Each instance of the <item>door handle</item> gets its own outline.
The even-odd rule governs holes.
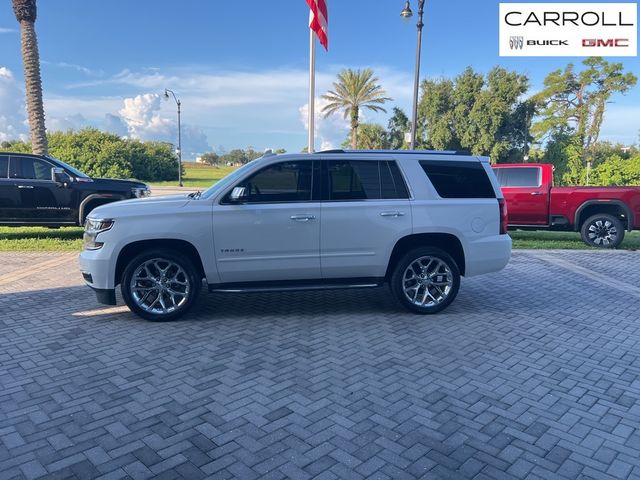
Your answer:
[[[406,214],[404,212],[396,211],[386,211],[380,213],[380,216],[385,217],[398,217],[403,216]]]
[[[539,196],[545,194],[542,192],[531,192],[531,194],[529,195],[535,196]]]
[[[293,215],[289,218],[292,220],[300,222],[306,222],[310,220],[314,220],[316,217],[313,215]]]
[[[28,185],[18,185],[18,188],[21,189],[32,189],[35,187]]]

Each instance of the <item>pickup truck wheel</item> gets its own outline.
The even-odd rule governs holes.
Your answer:
[[[157,250],[147,252],[137,256],[130,261],[124,270],[121,285],[122,294],[126,304],[136,314],[148,320],[155,321],[169,321],[177,319],[183,315],[190,309],[198,295],[201,285],[201,281],[193,264],[187,257],[177,252],[169,250]]]
[[[448,306],[454,299],[458,292],[460,284],[460,274],[457,264],[450,255],[440,249],[428,247],[420,247],[412,250],[405,254],[395,266],[391,279],[391,288],[394,294],[401,304],[410,311],[420,314],[431,314],[439,312]]]
[[[624,226],[620,220],[612,215],[604,214],[597,214],[588,218],[581,227],[581,238],[587,245],[602,248],[616,248],[622,243],[625,233]]]

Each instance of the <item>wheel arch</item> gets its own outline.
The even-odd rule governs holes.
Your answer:
[[[631,209],[622,200],[615,200],[604,199],[600,200],[589,200],[584,202],[576,211],[574,218],[574,231],[580,231],[584,222],[590,217],[597,214],[607,214],[615,216],[621,220],[626,230],[631,231],[633,228],[633,217]]]
[[[205,278],[205,273],[203,263],[199,253],[195,246],[186,240],[165,238],[165,239],[142,240],[133,242],[128,244],[121,249],[118,255],[114,276],[114,285],[118,285],[121,281],[123,273],[129,261],[139,254],[152,249],[165,249],[172,250],[187,256],[193,263],[196,268],[200,278]]]
[[[82,226],[86,217],[90,211],[99,206],[117,201],[123,200],[126,198],[121,195],[95,193],[90,195],[83,199],[79,206],[78,213],[78,222],[80,226]],[[87,208],[94,203],[99,203],[92,208]]]
[[[385,276],[385,280],[388,281],[393,273],[393,269],[396,264],[401,258],[403,254],[412,249],[418,247],[436,247],[446,252],[455,260],[461,275],[465,275],[465,258],[464,249],[460,240],[457,236],[447,233],[421,233],[408,235],[398,240],[394,246],[390,257]]]

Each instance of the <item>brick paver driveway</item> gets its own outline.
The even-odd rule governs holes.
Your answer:
[[[357,478],[640,478],[640,254],[633,252],[516,252],[506,271],[464,281],[458,299],[445,313],[427,318],[405,314],[385,290],[325,292],[239,296],[204,295],[187,320],[157,325],[136,318],[123,307],[101,308],[80,281],[74,254],[0,254],[0,477],[109,478]]]

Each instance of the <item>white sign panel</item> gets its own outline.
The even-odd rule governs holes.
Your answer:
[[[500,3],[499,36],[499,48],[500,56],[637,56],[637,2],[631,3]]]

